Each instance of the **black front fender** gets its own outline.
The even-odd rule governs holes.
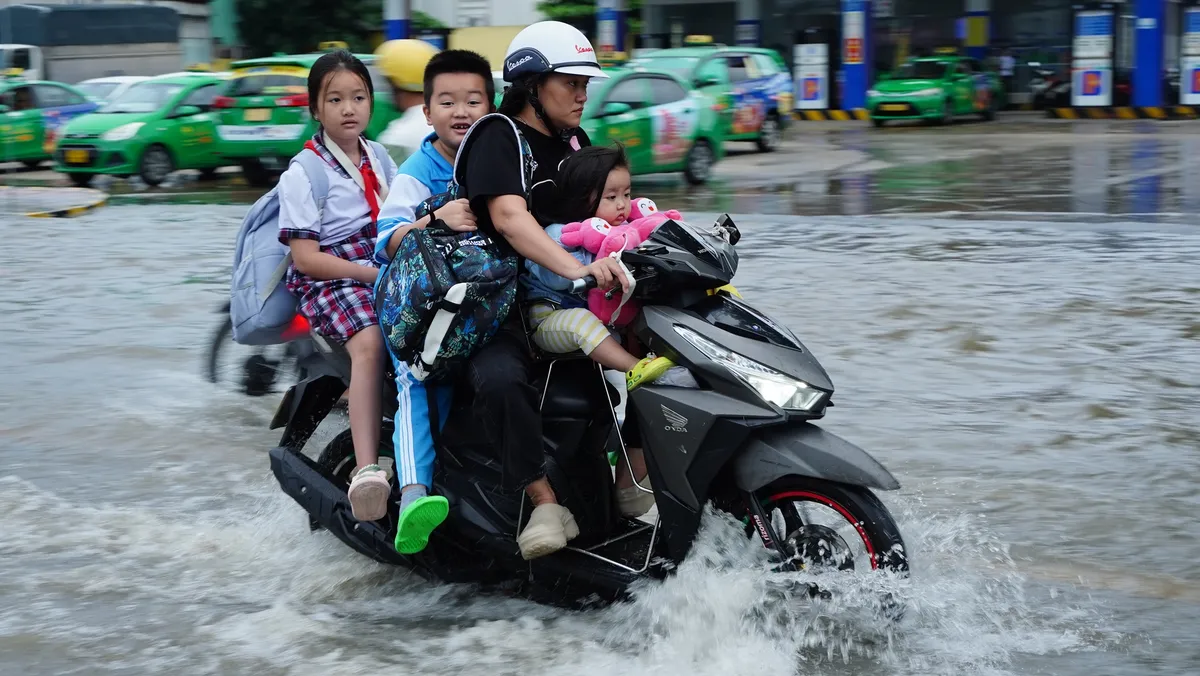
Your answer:
[[[796,475],[883,490],[896,490],[901,486],[892,474],[864,450],[810,423],[782,427],[767,428],[749,438],[734,461],[735,478],[739,489],[752,492],[788,475]]]

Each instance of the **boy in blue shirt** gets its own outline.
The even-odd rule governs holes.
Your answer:
[[[428,197],[446,192],[453,178],[453,165],[458,148],[473,123],[493,110],[494,84],[489,63],[476,53],[464,50],[450,50],[437,53],[424,70],[424,115],[435,130],[400,167],[379,215],[375,260],[382,265],[389,263],[404,235],[414,228],[425,228],[431,221],[429,215],[415,220],[415,208]],[[395,548],[400,554],[413,554],[424,550],[430,534],[448,516],[448,502],[443,496],[430,496],[435,454],[426,388],[388,349],[396,372],[397,404],[393,442],[396,462],[395,471],[402,493]],[[477,229],[475,219],[465,198],[436,209],[436,218],[454,231],[465,232]],[[448,386],[438,386],[435,391],[440,429],[451,406],[452,389]]]

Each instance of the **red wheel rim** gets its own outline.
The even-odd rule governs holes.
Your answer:
[[[872,570],[878,570],[878,558],[870,539],[862,525],[860,520],[855,518],[850,511],[829,497],[816,493],[805,491],[786,491],[771,496],[767,499],[772,503],[791,498],[804,498],[827,506],[836,511],[849,523],[855,528],[866,549]]]

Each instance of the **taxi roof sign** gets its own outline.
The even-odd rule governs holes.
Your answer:
[[[687,35],[684,40],[684,44],[691,45],[708,45],[713,43],[713,37],[710,35]]]
[[[23,77],[24,73],[24,69],[18,67],[14,67],[5,70],[1,73],[4,77],[9,78],[19,78]]]
[[[332,51],[340,49],[348,49],[349,47],[348,43],[341,41],[323,41],[318,44],[318,51]]]

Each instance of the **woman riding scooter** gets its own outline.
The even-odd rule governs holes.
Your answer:
[[[475,410],[489,438],[497,440],[506,490],[524,490],[535,508],[517,539],[522,555],[529,560],[561,550],[579,531],[571,512],[559,504],[546,475],[538,392],[533,383],[533,365],[519,313],[514,312],[498,335],[472,357],[466,370],[466,386],[472,391]],[[498,111],[512,120],[523,135],[536,166],[533,175],[535,186],[554,178],[559,164],[567,154],[591,143],[579,127],[590,78],[608,78],[600,69],[592,45],[578,29],[562,22],[544,21],[525,28],[509,44],[502,75],[509,86]],[[521,167],[522,153],[510,126],[500,119],[482,120],[474,131],[462,186],[481,231],[497,235],[521,256],[567,279],[595,277],[601,289],[628,284],[616,261],[604,258],[584,267],[543,231],[551,222],[529,211],[531,202],[539,213],[554,213],[552,183],[534,189],[530,200],[519,171],[496,171],[497,167]]]

